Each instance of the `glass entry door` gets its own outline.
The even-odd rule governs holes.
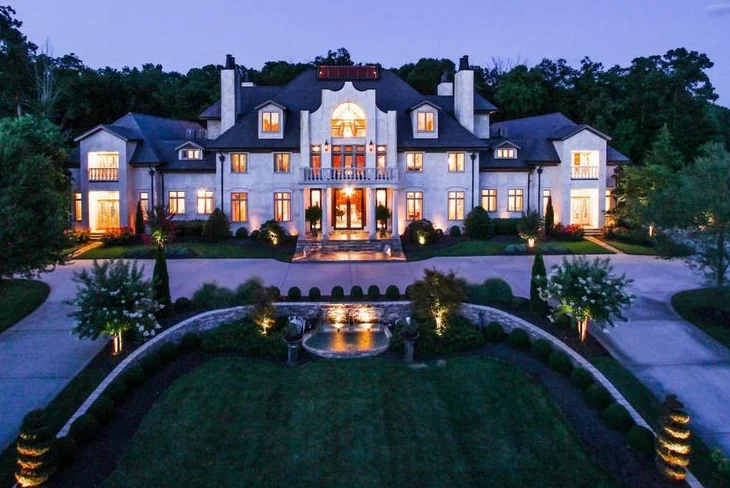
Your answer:
[[[119,227],[119,200],[97,200],[96,225],[96,229],[101,230],[113,229]]]
[[[571,197],[571,224],[574,224],[586,227],[590,226],[590,197]]]
[[[363,229],[365,220],[365,210],[364,193],[363,189],[334,189],[333,195],[332,216],[334,228],[342,230],[359,229]]]

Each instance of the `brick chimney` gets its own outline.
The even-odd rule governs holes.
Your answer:
[[[457,120],[470,132],[474,133],[474,73],[469,64],[468,56],[465,55],[460,58],[458,70],[454,77],[454,110]]]
[[[225,66],[221,71],[221,134],[235,125],[237,115],[240,110],[240,75],[236,67],[235,59],[231,54],[227,54]]]

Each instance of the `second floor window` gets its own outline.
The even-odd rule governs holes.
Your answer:
[[[417,112],[417,132],[434,132],[434,112]]]
[[[202,150],[194,148],[188,148],[180,150],[180,159],[185,160],[198,160],[202,159]]]
[[[414,191],[410,192],[406,192],[406,220],[412,221],[422,219],[423,211],[423,193],[419,191]]]
[[[378,145],[376,155],[376,168],[382,169],[387,167],[387,146],[383,145]]]
[[[497,212],[497,189],[481,189],[481,204],[482,208],[488,212]]]
[[[524,207],[524,189],[508,189],[508,212],[522,212]]]
[[[514,148],[497,148],[495,151],[495,159],[517,159],[517,150]]]
[[[465,170],[464,157],[464,153],[461,152],[457,153],[448,153],[448,172],[462,172]]]
[[[213,211],[213,190],[199,190],[197,194],[197,214],[211,214]]]
[[[236,192],[231,194],[231,216],[233,222],[248,222],[248,194],[245,192]]]
[[[286,222],[291,221],[291,192],[274,192],[274,219],[281,222]]]
[[[271,133],[280,131],[280,116],[279,112],[275,111],[264,111],[262,114],[262,132],[266,132]]]
[[[321,167],[321,145],[312,145],[310,155],[310,167],[319,170]]]
[[[418,172],[423,172],[423,153],[406,153],[406,167],[407,171]]]
[[[286,173],[290,172],[291,168],[290,163],[290,153],[274,153],[274,173]]]
[[[168,203],[169,211],[173,214],[178,215],[185,214],[185,191],[170,191],[168,194]]]
[[[248,170],[248,155],[245,153],[231,153],[231,172],[236,173],[246,173]]]

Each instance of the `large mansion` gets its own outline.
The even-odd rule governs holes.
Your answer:
[[[180,219],[204,219],[216,208],[222,208],[235,230],[243,225],[251,231],[270,219],[278,219],[291,234],[304,235],[311,230],[305,220],[305,208],[321,205],[323,219],[316,225],[325,240],[338,232],[359,230],[373,238],[376,233],[375,206],[384,205],[392,211],[387,230],[402,233],[410,221],[426,218],[445,231],[455,225],[462,226],[469,211],[480,204],[494,217],[518,217],[530,209],[543,213],[551,196],[557,222],[595,228],[604,226],[605,212],[611,205],[617,167],[628,159],[608,145],[610,137],[589,126],[578,124],[558,113],[495,123],[489,117],[499,109],[475,92],[473,71],[464,55],[452,82],[443,77],[436,95],[422,95],[390,71],[373,66],[351,67],[324,66],[303,73],[285,86],[258,86],[241,78],[231,55],[221,73],[221,99],[200,114],[200,123],[132,113],[80,135],[78,167],[72,169],[75,185],[74,220],[95,232],[118,227],[133,227],[138,201],[144,209],[165,204]]]

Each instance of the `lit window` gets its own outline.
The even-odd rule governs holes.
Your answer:
[[[290,172],[290,153],[274,153],[274,173],[286,173]]]
[[[614,207],[614,202],[613,191],[609,189],[607,189],[605,193],[605,210],[608,211],[613,209]]]
[[[279,112],[275,111],[263,111],[262,114],[262,132],[266,132],[271,133],[280,131],[280,116]]]
[[[185,214],[185,191],[170,191],[168,194],[168,205],[170,213],[177,215]]]
[[[524,189],[508,189],[508,212],[523,212],[524,196]]]
[[[190,148],[192,149],[182,149],[180,152],[180,160],[198,160],[202,159],[202,152],[200,149],[196,149]]]
[[[235,193],[231,193],[231,214],[233,222],[248,222],[248,194],[245,192],[237,192]]]
[[[318,150],[315,151],[313,146],[313,150],[310,154],[310,167],[318,171],[321,167],[321,152]],[[320,147],[318,146],[314,146],[318,148]]]
[[[517,150],[514,148],[497,148],[495,151],[495,159],[517,159]]]
[[[89,168],[118,168],[119,166],[118,162],[119,158],[118,152],[89,152]]]
[[[198,190],[197,195],[197,204],[196,206],[198,214],[211,214],[213,210],[213,190]]]
[[[575,151],[572,153],[573,159],[573,166],[591,166],[592,152],[588,151]]]
[[[457,153],[448,153],[448,172],[462,172],[465,170],[464,157],[464,153],[461,152]]]
[[[384,145],[378,145],[376,153],[376,168],[383,169],[387,167],[387,147]]]
[[[419,191],[415,191],[411,192],[406,192],[406,220],[412,221],[422,219],[423,211],[423,193]]]
[[[381,189],[376,189],[376,206],[383,206],[387,207],[387,190],[383,188],[379,188]]]
[[[491,212],[497,212],[497,189],[481,189],[481,205],[486,211]]]
[[[309,207],[322,207],[322,189],[310,189],[310,196]],[[314,222],[310,222],[310,229],[317,229],[317,230],[321,229],[321,219]]]
[[[248,169],[248,155],[245,153],[231,153],[231,173],[247,173]]]
[[[434,132],[434,112],[417,112],[417,132]]]
[[[419,172],[423,172],[423,153],[406,153],[406,163],[407,171]]]
[[[74,220],[78,222],[82,220],[82,193],[76,192],[74,195],[74,207],[73,216]]]
[[[331,121],[331,136],[341,138],[365,137],[366,133],[366,120],[365,113],[361,107],[354,103],[350,102],[345,102],[336,107],[333,113]]]
[[[281,222],[287,222],[291,220],[291,192],[274,192],[274,219]]]
[[[547,210],[549,202],[551,201],[551,190],[547,189],[543,190],[542,201],[542,216],[546,215]]]
[[[465,192],[461,191],[448,191],[448,220],[463,220],[464,218],[465,196]]]
[[[147,218],[147,214],[149,210],[149,193],[147,192],[140,192],[139,197],[140,205],[145,219]]]

